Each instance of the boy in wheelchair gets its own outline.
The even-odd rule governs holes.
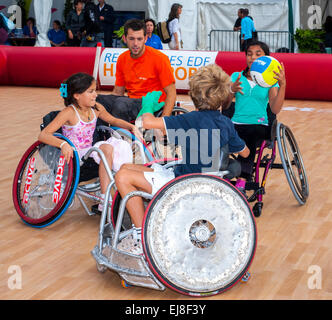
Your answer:
[[[214,159],[219,158],[220,150],[223,146],[228,145],[230,153],[237,153],[244,157],[249,156],[249,151],[243,140],[239,138],[230,119],[221,114],[220,109],[228,97],[229,93],[230,78],[218,65],[209,65],[198,70],[191,78],[189,82],[190,88],[190,95],[197,110],[182,115],[158,118],[153,116],[154,106],[145,109],[143,113],[143,127],[147,129],[159,129],[167,136],[170,143],[180,145],[183,158],[181,163],[172,168],[167,169],[156,163],[149,167],[133,164],[124,164],[115,176],[115,183],[122,198],[132,191],[144,191],[153,195],[164,185],[176,177],[193,173],[205,173],[219,171],[216,167],[220,163]],[[138,254],[142,253],[140,238],[141,228],[144,215],[144,206],[142,197],[135,196],[127,201],[127,209],[133,224],[134,231],[120,242],[118,248],[128,252]]]

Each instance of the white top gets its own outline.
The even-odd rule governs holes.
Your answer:
[[[175,33],[179,34],[178,35],[178,40],[180,44],[181,38],[181,30],[178,17],[176,18],[171,21],[170,21],[168,26],[169,28],[169,32],[170,32],[172,36],[171,39],[171,43],[175,45],[174,46],[176,45],[174,34]]]

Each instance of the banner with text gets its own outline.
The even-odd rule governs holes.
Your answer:
[[[191,75],[200,67],[215,63],[215,60],[218,53],[217,51],[188,51],[166,50],[160,50],[168,56],[173,70],[176,83],[176,88],[182,90],[188,90],[189,86],[188,82]],[[107,48],[103,50],[100,58],[99,67],[99,78],[101,86],[114,86],[115,82],[116,69],[116,65],[119,55],[129,49],[115,48]]]

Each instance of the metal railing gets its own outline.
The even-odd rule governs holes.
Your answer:
[[[240,51],[240,34],[238,31],[228,30],[211,30],[209,34],[209,50],[214,51]],[[292,43],[293,39],[291,33],[287,31],[257,31],[258,40],[266,43],[269,47],[271,52],[294,52]]]

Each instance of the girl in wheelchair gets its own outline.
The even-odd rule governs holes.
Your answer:
[[[115,175],[115,182],[122,199],[129,193],[135,191],[142,191],[154,194],[164,185],[174,178],[186,174],[216,171],[212,164],[212,159],[221,147],[227,144],[231,153],[238,153],[243,157],[248,157],[249,151],[244,142],[238,135],[231,120],[221,114],[220,109],[229,96],[230,78],[218,65],[209,65],[198,70],[191,78],[189,82],[190,88],[190,95],[196,107],[195,111],[181,115],[166,117],[156,118],[150,110],[143,114],[143,127],[147,129],[159,129],[167,136],[170,143],[180,145],[183,158],[181,163],[172,168],[166,169],[155,162],[150,168],[135,164],[124,164]],[[142,253],[142,248],[140,240],[141,227],[144,216],[144,206],[142,197],[134,196],[127,201],[127,209],[135,230],[126,237],[119,243],[118,248],[128,252],[138,254]],[[209,159],[205,158],[209,155],[213,155]],[[196,159],[194,153],[199,154]],[[190,133],[194,134],[191,138]]]
[[[52,135],[62,126],[63,135],[72,141],[76,148],[81,160],[87,152],[92,146],[93,136],[96,126],[97,118],[116,126],[124,128],[138,134],[138,129],[132,124],[120,119],[118,119],[109,114],[102,105],[96,102],[96,83],[93,77],[85,73],[76,73],[69,77],[64,83],[68,89],[64,98],[64,103],[66,107],[55,117],[53,121],[42,130],[37,139],[46,144],[61,148],[60,150],[68,164],[73,155],[73,148],[66,142]],[[131,163],[133,159],[131,146],[128,142],[112,137],[105,141],[99,141],[93,145],[100,148],[103,152],[111,169],[117,172],[123,163]],[[91,155],[95,163],[99,165],[98,173],[99,173],[101,192],[101,198],[103,198],[107,187],[110,182],[105,168],[97,152],[93,152]],[[102,211],[102,204],[100,204],[98,210]],[[80,165],[84,164],[82,159]]]
[[[270,88],[260,87],[253,82],[250,73],[250,68],[252,64],[258,57],[270,54],[269,48],[265,43],[258,41],[252,41],[245,50],[247,67],[243,72],[236,72],[231,75],[231,80],[230,91],[228,99],[228,107],[235,96],[235,111],[231,119],[240,137],[244,140],[250,151],[249,157],[245,158],[239,155],[238,160],[240,162],[242,171],[240,177],[236,182],[236,186],[241,192],[245,194],[245,189],[246,181],[250,180],[252,175],[257,146],[259,141],[271,139],[271,129],[268,122],[268,113],[267,109],[268,103],[273,114],[278,114],[281,110],[285,98],[286,82],[284,65],[282,63],[282,69],[279,69],[279,73],[275,73],[275,78],[279,82]]]

